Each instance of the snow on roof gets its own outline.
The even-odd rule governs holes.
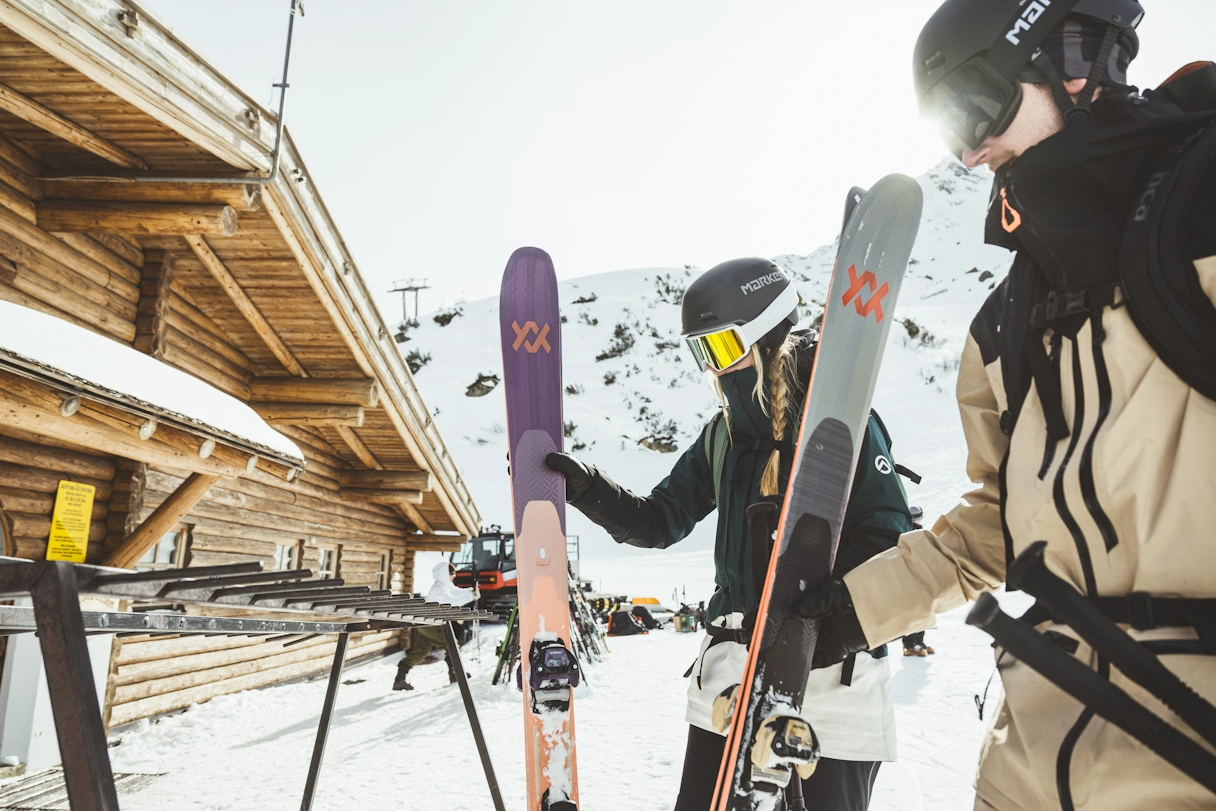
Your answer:
[[[122,344],[56,317],[0,300],[0,358],[11,357],[70,384],[84,386],[120,402],[143,406],[243,444],[251,445],[303,464],[305,460],[298,446],[270,426],[246,404],[191,375]]]

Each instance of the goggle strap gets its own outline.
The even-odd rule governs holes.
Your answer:
[[[1055,31],[1079,0],[1053,0],[1027,29],[1017,30],[1024,8],[1020,3],[1016,6],[1014,15],[999,37],[984,56],[984,61],[1001,76],[1009,81],[1016,81],[1016,73],[1028,62],[1027,55],[1035,52],[1050,33]],[[1015,32],[1018,42],[1014,43],[1007,38],[1007,32]]]

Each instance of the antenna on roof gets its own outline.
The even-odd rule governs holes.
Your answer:
[[[406,334],[408,330],[419,325],[418,315],[420,291],[429,288],[426,278],[411,278],[395,282],[393,288],[388,292],[400,292],[402,297],[403,318],[395,336],[396,343],[402,343],[408,340]],[[409,315],[409,293],[413,293],[414,312],[412,320]]]

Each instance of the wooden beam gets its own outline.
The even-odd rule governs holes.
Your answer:
[[[339,493],[339,501],[354,503],[368,503],[390,505],[417,505],[422,503],[424,494],[419,490],[387,489],[340,488]]]
[[[319,425],[362,427],[365,419],[365,411],[362,406],[354,405],[283,403],[271,403],[254,401],[249,404],[269,424],[279,424],[309,426],[321,426]]]
[[[254,330],[288,372],[295,376],[306,377],[307,373],[292,353],[213,251],[202,236],[188,235],[184,238],[198,258],[219,284]],[[263,400],[275,399],[262,396],[255,393],[253,397]],[[326,400],[326,402],[348,402],[343,400]],[[294,401],[306,400],[309,398],[298,398]]]
[[[119,546],[107,555],[101,565],[119,568],[130,568],[162,537],[196,506],[219,477],[215,475],[192,473],[173,494],[168,497],[138,528],[124,539]]]
[[[435,482],[434,475],[429,471],[391,471],[379,469],[380,470],[344,470],[340,472],[340,485],[344,488],[355,488],[401,490],[413,490],[432,493]]]
[[[44,200],[37,205],[37,225],[44,230],[54,232],[112,232],[142,235],[204,235],[233,236],[237,229],[237,215],[235,209],[226,205],[204,205],[181,203],[160,203]]]
[[[43,174],[40,178],[45,199],[126,202],[184,203],[230,206],[238,211],[252,212],[261,209],[262,194],[260,186],[249,184],[178,183],[140,182],[113,180],[56,179]]]
[[[375,408],[379,403],[379,388],[375,379],[323,379],[319,378],[299,379],[280,377],[255,377],[249,383],[254,400],[264,402],[345,404]]]
[[[34,125],[119,166],[144,170],[148,168],[143,160],[114,143],[87,130],[43,105],[5,85],[0,84],[0,108]]]
[[[362,463],[372,470],[384,470],[383,466],[366,445],[357,435],[352,428],[345,426],[337,426],[336,430],[351,450]],[[415,505],[406,503],[392,505],[393,509],[425,534],[435,532],[431,524],[423,517]]]
[[[100,453],[180,470],[237,478],[248,475],[246,457],[230,459],[227,453],[215,454],[205,459],[199,455],[201,438],[162,423],[149,439],[141,440],[138,433],[143,419],[117,410],[131,422],[122,424],[118,419],[102,420],[97,410],[103,407],[86,398],[80,412],[69,418],[61,416],[62,395],[41,384],[5,371],[0,371],[0,424]]]
[[[406,551],[428,551],[451,552],[459,551],[466,541],[465,537],[461,535],[438,535],[431,533],[406,536]]]

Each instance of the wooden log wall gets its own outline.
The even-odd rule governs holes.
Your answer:
[[[389,508],[372,504],[346,504],[337,500],[340,461],[323,440],[305,429],[290,429],[309,460],[308,480],[273,485],[247,479],[221,479],[182,521],[191,528],[188,562],[191,567],[258,560],[270,568],[278,545],[301,545],[300,566],[317,570],[322,547],[338,550],[338,576],[350,584],[377,588],[381,554],[390,553],[391,587],[394,591],[413,591],[414,552],[405,547],[405,522]],[[116,639],[105,713],[112,727],[205,701],[216,696],[327,671],[332,661],[334,639],[320,638],[289,647],[249,638],[134,637]],[[108,521],[107,550],[114,547],[173,492],[188,475],[183,471],[123,463],[118,466]],[[394,653],[399,647],[400,631],[363,634],[353,638],[347,660]]]
[[[217,696],[268,685],[281,681],[326,673],[332,663],[336,642],[333,636],[321,637],[285,647],[282,641],[270,642],[244,637],[238,638],[185,636],[172,638],[129,637],[122,639],[112,660],[109,693],[105,712],[107,726],[113,727],[207,701]],[[399,649],[398,631],[384,631],[354,636],[348,649],[347,662],[392,653]]]
[[[4,512],[12,536],[4,553],[34,559],[45,558],[56,492],[61,479],[93,485],[96,489],[89,541],[88,562],[97,562],[102,554],[113,483],[117,467],[117,459],[52,443],[43,438],[0,425],[0,507]]]

